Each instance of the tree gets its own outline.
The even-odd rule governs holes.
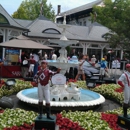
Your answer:
[[[47,18],[51,20],[54,20],[55,16],[55,11],[54,11],[52,6],[51,3],[48,5],[47,4],[47,0],[24,0],[19,7],[16,12],[14,12],[12,16],[13,18],[24,19],[29,20],[33,20],[39,17],[40,13],[41,13]],[[41,11],[42,4],[43,6],[42,10]]]
[[[110,43],[111,47],[116,48],[114,47],[120,46],[125,49],[130,49],[130,19],[129,15],[130,7],[130,0],[115,0],[113,3],[112,0],[104,0],[104,6],[94,6],[93,11],[93,13],[91,15],[91,19],[92,21],[96,21],[101,24],[105,26],[110,29],[109,33],[105,34],[104,36],[106,40]]]

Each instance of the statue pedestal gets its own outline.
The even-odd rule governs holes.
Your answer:
[[[130,118],[126,118],[122,115],[118,116],[118,122],[117,120],[118,125],[126,129],[130,130]],[[129,114],[129,116],[130,116],[130,115]]]
[[[43,115],[42,119],[38,119],[38,116],[35,120],[35,122],[34,129],[37,130],[42,130],[44,128],[48,130],[56,130],[56,116],[52,116],[51,114],[51,117],[55,120],[51,120],[47,119],[45,115]]]

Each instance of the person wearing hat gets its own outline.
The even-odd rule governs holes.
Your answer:
[[[47,66],[48,65],[47,61],[43,60],[42,62],[41,60],[41,69],[38,71],[37,72],[35,76],[34,75],[34,80],[37,84],[38,82],[38,95],[39,103],[38,101],[39,109],[39,114],[38,118],[41,119],[42,119],[43,107],[43,98],[45,98],[46,106],[45,104],[47,116],[48,119],[53,120],[53,119],[50,115],[50,110],[51,112],[50,107],[50,93],[49,86],[50,88],[49,84],[50,76],[60,72],[61,69],[59,67],[56,72],[54,72],[48,69]]]
[[[123,73],[120,77],[118,81],[118,83],[122,88],[124,91],[124,96],[123,111],[124,117],[129,118],[130,118],[130,116],[127,115],[127,110],[129,106],[130,102],[130,64],[126,64],[126,72]]]
[[[105,61],[105,58],[102,58],[101,62],[97,63],[100,64],[100,73],[99,80],[102,79],[102,81],[105,73],[105,69],[107,68]]]

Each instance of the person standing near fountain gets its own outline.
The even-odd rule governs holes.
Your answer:
[[[96,63],[97,58],[96,60],[95,55],[92,55],[91,62],[91,63],[94,67]]]
[[[52,60],[57,60],[57,56],[53,51],[52,54]]]
[[[39,56],[37,50],[33,50],[34,61],[35,60],[36,61],[34,66],[34,70],[33,74],[35,75],[37,73],[38,69]]]
[[[79,60],[80,63],[78,67],[78,73],[75,78],[76,82],[81,74],[82,76],[82,78],[85,82],[85,75],[83,67],[83,64],[85,61],[84,57],[85,59],[84,55],[80,55]]]
[[[100,79],[103,80],[105,72],[105,71],[107,68],[105,60],[105,58],[102,58],[100,63],[99,61],[98,64],[100,64],[100,72],[99,81]]]
[[[47,54],[48,53],[44,52],[44,59],[47,60],[48,58]]]
[[[42,62],[41,60],[41,68],[36,74],[34,77],[34,80],[37,84],[38,82],[38,93],[39,103],[38,101],[39,109],[39,114],[38,118],[41,119],[42,119],[43,107],[43,98],[45,97],[46,106],[45,106],[46,108],[47,118],[51,120],[53,120],[53,119],[50,115],[51,110],[50,109],[50,93],[49,86],[50,88],[49,84],[50,76],[60,72],[61,69],[59,68],[58,67],[57,72],[54,72],[48,69],[47,66],[48,65],[47,61],[43,60]]]
[[[129,108],[130,98],[130,64],[126,64],[126,69],[127,71],[123,73],[120,77],[118,81],[118,84],[123,88],[124,92],[124,98],[123,109],[124,117],[129,118],[130,118],[127,114],[127,109]]]

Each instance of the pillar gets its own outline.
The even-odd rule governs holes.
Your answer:
[[[121,50],[120,60],[121,59],[123,59],[123,50]]]
[[[3,33],[3,42],[7,41],[6,40],[6,33],[4,28]],[[2,60],[3,59],[5,58],[5,48],[3,48]]]
[[[103,49],[101,49],[101,58],[103,58]]]

